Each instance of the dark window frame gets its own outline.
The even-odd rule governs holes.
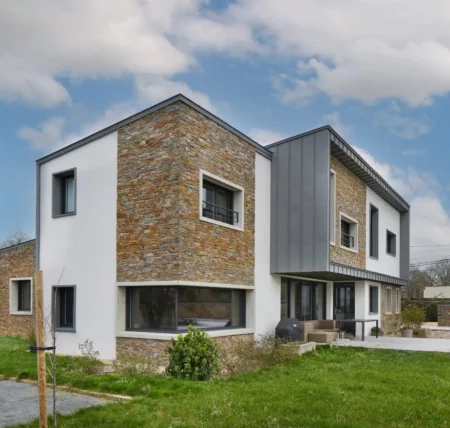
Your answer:
[[[148,286],[146,287],[159,288],[167,288],[174,292],[174,310],[175,318],[174,320],[175,328],[157,328],[137,329],[131,327],[132,319],[131,299],[132,291],[137,288],[145,288],[145,286],[141,287],[132,287],[125,287],[125,304],[126,308],[125,313],[125,331],[132,331],[146,333],[158,333],[162,334],[169,333],[177,334],[186,332],[186,329],[180,329],[178,316],[179,294],[179,289],[200,289],[215,290],[235,292],[239,292],[240,305],[239,310],[239,326],[230,326],[210,328],[201,328],[202,331],[215,331],[228,330],[245,329],[247,325],[247,313],[246,308],[247,294],[247,290],[243,289],[236,289],[212,287],[175,286],[162,287],[154,286]]]
[[[350,249],[354,251],[356,251],[356,242],[355,244],[356,238],[351,233],[351,225],[357,223],[352,223],[341,216],[340,221],[340,247],[342,247],[346,249]],[[349,245],[346,245],[345,239],[349,239],[348,240]],[[343,229],[343,222],[346,225]]]
[[[396,257],[397,241],[397,235],[387,229],[386,232],[386,253],[394,257]],[[390,250],[392,250],[391,246],[393,245],[393,251]],[[393,239],[393,244],[392,242]]]
[[[208,179],[208,176],[203,176],[202,189],[202,217],[217,221],[228,225],[235,226],[239,223],[239,212],[235,211],[234,202],[234,195],[235,191]],[[213,201],[208,201],[203,198],[203,190],[205,189],[213,193]],[[224,200],[226,201],[226,207],[220,202]]]
[[[20,312],[31,312],[32,300],[32,289],[31,280],[27,279],[25,280],[17,280],[17,311]],[[28,305],[24,305],[24,290],[23,288],[26,284],[29,288],[29,300]]]
[[[369,288],[369,314],[371,315],[375,315],[379,313],[379,288],[378,286],[370,285]],[[376,292],[374,297],[372,292]]]
[[[370,209],[369,214],[370,215],[369,220],[369,257],[374,259],[378,259],[379,255],[379,209],[375,206],[373,204],[369,204]],[[376,225],[376,230],[374,229]]]
[[[77,211],[77,168],[72,168],[66,170],[57,172],[52,174],[52,217],[57,218],[71,216],[76,215]],[[67,211],[65,207],[66,196],[66,189],[65,182],[72,177],[74,181],[74,185],[73,196],[74,199],[73,203],[74,207],[73,211]]]
[[[52,287],[52,307],[51,311],[52,315],[52,320],[55,327],[55,331],[75,333],[76,331],[76,285],[57,285]],[[72,316],[72,321],[71,326],[62,326],[58,319],[61,315],[60,314],[60,308],[58,304],[58,293],[62,289],[73,289]]]

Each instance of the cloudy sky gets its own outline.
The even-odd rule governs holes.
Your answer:
[[[41,156],[166,98],[181,92],[230,123],[262,144],[267,144],[327,123],[331,125],[371,163],[412,205],[412,245],[450,245],[450,166],[450,153],[448,119],[450,108],[450,3],[444,0],[432,0],[433,7],[422,0],[261,0],[216,1],[198,0],[68,0],[63,2],[22,0],[4,2],[0,16],[0,242],[15,228],[34,235],[34,161]],[[412,249],[412,261],[429,260],[450,255],[450,246]]]

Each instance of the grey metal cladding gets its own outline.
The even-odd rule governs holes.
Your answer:
[[[329,258],[329,170],[330,160],[329,131],[325,129],[316,133],[303,136],[273,147],[272,166],[272,190],[271,211],[272,215],[271,246],[271,269],[273,273],[279,272],[288,273],[328,270]]]
[[[410,212],[408,211],[400,214],[400,241],[399,245],[400,253],[400,277],[405,280],[409,280],[410,270]]]

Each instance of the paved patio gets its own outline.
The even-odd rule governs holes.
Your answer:
[[[335,346],[360,347],[375,349],[386,349],[427,352],[439,352],[450,353],[450,339],[413,338],[391,337],[379,337],[378,339],[372,336],[366,336],[365,341],[357,340],[338,340],[332,343]]]

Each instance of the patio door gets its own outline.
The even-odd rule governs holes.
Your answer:
[[[326,287],[324,283],[317,282],[301,281],[291,280],[291,284],[294,288],[295,296],[295,318],[301,321],[318,320],[325,319]]]
[[[351,319],[355,319],[355,283],[334,283],[334,319],[337,320]],[[349,333],[355,334],[355,323],[343,323],[341,328]]]

